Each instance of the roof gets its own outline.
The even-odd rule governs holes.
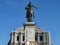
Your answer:
[[[14,31],[12,33],[14,32],[19,33],[19,32],[24,33],[25,32],[24,27],[20,27],[18,28]],[[44,30],[43,29],[36,26],[35,28],[35,32],[42,33],[40,32],[44,32]]]

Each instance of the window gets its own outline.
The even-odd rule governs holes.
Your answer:
[[[43,36],[40,36],[40,41],[43,41]]]
[[[17,36],[17,41],[19,41],[19,36]]]
[[[25,36],[23,36],[23,42],[25,40]]]
[[[35,39],[36,42],[38,40],[38,36],[36,34]]]
[[[26,44],[21,44],[24,45]]]

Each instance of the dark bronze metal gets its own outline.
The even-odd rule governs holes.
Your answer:
[[[34,7],[30,1],[28,5],[25,9],[27,10],[26,16],[27,20],[27,22],[32,22],[34,17],[34,11],[32,7]]]

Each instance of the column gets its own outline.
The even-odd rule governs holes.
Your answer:
[[[38,32],[38,43],[40,43],[40,36]]]
[[[11,39],[11,43],[13,43],[13,33],[12,32],[10,37]]]

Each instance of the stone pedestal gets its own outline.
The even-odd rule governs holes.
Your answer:
[[[39,44],[35,41],[30,41],[30,45],[37,45]]]
[[[29,41],[28,43],[27,41],[25,45],[37,45],[39,44],[35,41]]]
[[[35,22],[25,22],[24,25],[25,35],[25,39],[26,45],[30,45],[32,43],[29,43],[34,41],[35,43],[35,26],[36,28],[35,24],[36,26]]]

